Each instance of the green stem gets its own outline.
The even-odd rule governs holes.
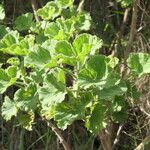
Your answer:
[[[58,66],[58,68],[59,68],[71,75],[72,77],[77,78],[76,75],[75,76],[72,72],[65,68]]]
[[[25,82],[26,83],[27,83],[26,72],[26,70],[24,66],[24,58],[23,57],[19,58],[21,59],[21,66],[20,67],[23,78]]]
[[[24,150],[24,141],[25,129],[21,129],[20,137],[19,150]]]

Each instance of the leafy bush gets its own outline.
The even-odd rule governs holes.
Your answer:
[[[126,116],[126,103],[125,98],[128,96],[134,95],[133,91],[132,80],[135,76],[141,76],[150,72],[149,68],[150,64],[150,55],[142,53],[135,54],[131,54],[127,60],[128,64],[127,65],[131,72],[129,73],[127,78],[122,78],[120,71],[121,63],[118,58],[110,56],[99,55],[99,52],[103,45],[103,40],[94,35],[85,32],[90,29],[91,20],[90,16],[86,11],[78,12],[76,6],[73,5],[73,0],[65,1],[61,0],[51,1],[37,11],[38,14],[41,19],[40,23],[33,20],[33,14],[28,13],[18,17],[15,22],[15,30],[11,30],[4,26],[0,26],[0,31],[4,32],[1,36],[0,47],[0,51],[10,55],[10,58],[6,62],[8,67],[0,68],[0,93],[5,93],[10,86],[15,86],[16,92],[10,97],[6,96],[2,108],[2,114],[5,120],[10,120],[13,116],[17,117],[19,124],[28,130],[32,130],[32,125],[35,121],[35,115],[37,114],[43,118],[47,122],[52,119],[57,122],[58,127],[64,130],[76,120],[83,120],[87,129],[91,132],[96,134],[108,124],[111,119],[117,122],[123,121]],[[22,31],[28,34],[22,37]]]

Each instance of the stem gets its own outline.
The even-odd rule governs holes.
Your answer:
[[[36,0],[31,0],[31,4],[35,18],[38,23],[40,20],[37,14],[37,7],[38,9],[37,5]]]
[[[81,2],[80,2],[78,7],[77,10],[79,13],[82,12],[85,0],[81,0]]]
[[[71,75],[72,77],[77,78],[76,75],[75,76],[72,72],[65,68],[58,66],[57,67],[59,68]]]
[[[121,46],[121,40],[125,30],[126,25],[128,20],[128,16],[130,11],[130,8],[126,8],[128,9],[125,9],[123,20],[119,31],[117,34],[117,36],[115,40],[114,41],[113,46],[112,44],[113,49],[112,52],[112,56],[116,56],[121,57],[119,56],[124,56],[124,52],[123,51],[119,51],[119,47]]]
[[[131,50],[134,40],[136,34],[136,30],[137,18],[138,9],[138,5],[140,1],[141,0],[135,0],[133,4],[132,15],[131,27],[129,39],[127,47],[125,53],[125,61],[127,59],[131,51]]]
[[[65,150],[70,150],[70,148],[68,144],[63,137],[60,130],[51,122],[49,120],[48,125],[56,135],[60,141],[60,142],[63,146]]]
[[[27,83],[26,74],[26,70],[24,66],[24,58],[21,57],[20,59],[21,61],[20,69],[24,80],[25,82],[26,83]]]
[[[19,150],[24,150],[24,141],[25,129],[21,129],[20,137]]]
[[[121,125],[120,125],[117,132],[116,137],[113,143],[112,150],[115,150],[115,148],[117,144],[119,141],[120,134],[123,126]]]

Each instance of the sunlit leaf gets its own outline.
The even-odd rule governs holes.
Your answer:
[[[76,30],[87,31],[90,29],[91,25],[91,18],[90,14],[86,13],[82,13],[78,15],[76,19],[77,19],[75,25],[75,27],[78,29]]]
[[[133,3],[135,1],[133,0],[117,0],[117,2],[120,2],[122,6],[123,7],[127,7]]]
[[[139,76],[150,73],[150,55],[145,53],[134,53],[130,54],[130,55],[127,61],[128,61],[128,65],[133,73]]]
[[[5,100],[2,106],[2,114],[3,118],[7,121],[11,119],[12,117],[17,115],[17,110],[18,112],[15,102],[11,100],[7,97],[5,97]]]
[[[65,98],[66,93],[65,86],[62,82],[58,81],[57,80],[55,76],[51,73],[46,76],[45,81],[43,87],[42,86],[39,90],[39,96],[42,106],[42,115],[46,117],[47,118],[51,118],[51,114],[53,110],[53,107],[57,104],[62,102]]]
[[[37,12],[40,17],[45,20],[52,20],[59,16],[61,12],[61,10],[56,2],[52,1],[50,2],[49,2],[42,8],[38,9],[38,11]]]
[[[37,89],[36,85],[31,83],[32,84],[30,84],[25,88],[21,88],[16,92],[14,97],[14,101],[16,101],[16,104],[19,109],[23,111],[35,111],[37,108],[37,106],[39,102],[38,94],[37,93]]]
[[[7,68],[7,73],[10,78],[15,78],[17,76],[18,68],[15,66],[11,66]]]
[[[2,4],[0,4],[0,20],[3,20],[5,17],[5,13],[4,8]]]
[[[102,46],[102,40],[97,37],[98,36],[93,36],[89,34],[83,33],[85,34],[79,34],[81,35],[77,36],[73,43],[74,48],[77,54],[77,55],[82,62],[84,62],[86,57],[86,56],[90,55],[94,55]]]
[[[16,80],[16,78],[11,78],[7,73],[5,70],[0,68],[0,93],[4,93],[8,87],[14,84],[15,84]]]
[[[63,8],[71,7],[73,4],[74,0],[54,0]]]
[[[49,51],[45,49],[40,46],[35,46],[32,51],[31,50],[29,54],[25,59],[25,63],[28,64],[35,66],[42,67],[44,67],[45,64],[49,62],[51,58],[50,53]]]

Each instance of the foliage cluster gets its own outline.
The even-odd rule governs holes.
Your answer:
[[[87,12],[81,11],[73,4],[74,0],[56,0],[47,3],[43,8],[38,9],[37,14],[41,18],[39,22],[34,21],[32,13],[27,13],[20,16],[16,19],[14,28],[10,29],[4,25],[0,25],[0,52],[4,54],[9,54],[9,58],[5,62],[1,62],[0,77],[0,94],[6,92],[8,88],[13,86],[17,89],[14,95],[6,96],[2,108],[2,115],[8,122],[13,116],[17,117],[19,124],[30,131],[33,125],[36,121],[36,115],[40,116],[47,122],[52,119],[56,122],[58,127],[64,130],[76,120],[81,120],[85,123],[85,127],[91,132],[95,134],[99,133],[100,130],[106,127],[110,120],[117,122],[123,122],[126,118],[128,108],[126,102],[126,98],[137,99],[138,92],[133,83],[135,78],[143,76],[150,73],[150,55],[145,53],[133,53],[128,57],[126,66],[128,70],[128,73],[124,78],[121,74],[121,67],[123,62],[116,57],[100,55],[100,51],[103,45],[103,40],[96,36],[88,33],[91,25],[91,17]],[[4,19],[5,14],[2,6],[0,4],[0,20]]]

